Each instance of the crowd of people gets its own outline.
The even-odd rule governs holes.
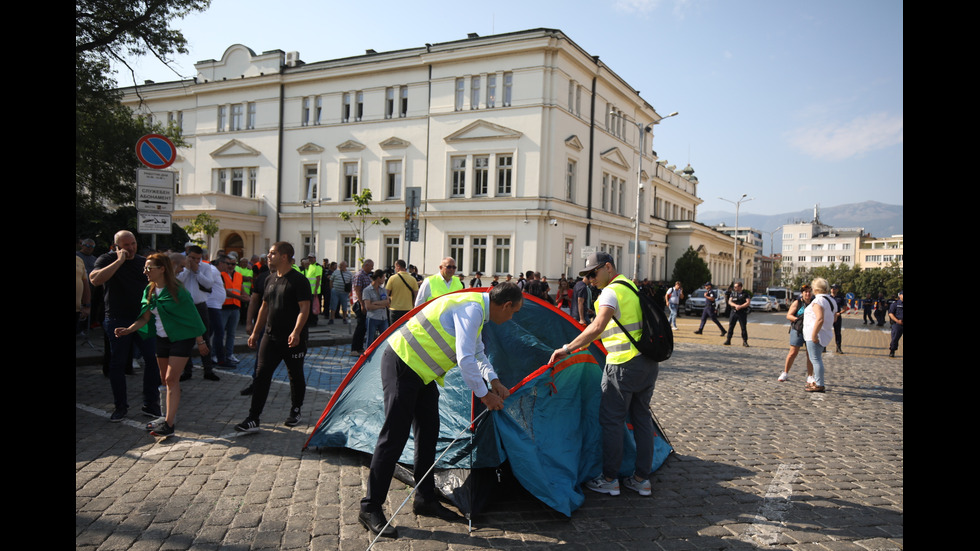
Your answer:
[[[430,471],[439,429],[438,388],[448,370],[459,366],[465,383],[489,410],[501,410],[510,392],[498,379],[478,337],[485,322],[504,323],[520,310],[527,296],[551,305],[582,325],[582,333],[551,353],[552,364],[600,340],[607,352],[602,378],[599,414],[603,446],[603,473],[584,484],[595,492],[619,495],[625,420],[630,419],[636,444],[635,471],[622,484],[641,495],[649,495],[654,435],[649,409],[660,366],[636,348],[642,317],[639,295],[645,294],[664,306],[673,329],[684,293],[679,281],[673,285],[631,280],[619,273],[609,253],[592,253],[576,280],[559,277],[553,291],[548,279],[532,269],[514,278],[495,275],[486,286],[479,271],[465,284],[453,257],[442,258],[436,273],[424,278],[402,260],[383,271],[367,258],[353,274],[345,262],[318,261],[311,255],[297,263],[291,243],[275,242],[266,254],[245,258],[234,252],[217,251],[213,256],[195,243],[187,243],[184,250],[138,254],[136,237],[126,229],[115,234],[113,250],[95,258],[91,240],[83,240],[76,256],[76,323],[83,326],[101,318],[106,341],[104,371],[109,380],[115,406],[109,421],[120,422],[129,414],[125,375],[132,372],[134,355],[144,359],[142,413],[153,418],[145,427],[154,436],[167,437],[175,434],[181,382],[193,376],[193,355],[198,354],[205,380],[218,380],[215,368],[235,366],[234,343],[239,326],[244,324],[248,345],[258,352],[251,383],[240,394],[252,397],[247,418],[233,428],[242,433],[258,432],[274,371],[283,361],[290,381],[290,407],[284,425],[300,424],[305,394],[304,364],[310,327],[324,317],[327,324],[354,322],[351,355],[359,356],[381,337],[388,339],[380,365],[386,417],[372,458],[366,494],[361,502],[360,523],[377,536],[398,537],[382,511],[394,468],[412,430],[415,438],[416,514],[451,520],[459,518],[437,500]],[[807,392],[826,391],[824,352],[833,340],[841,354],[840,313],[847,307],[838,287],[818,277],[803,287],[786,316],[790,324],[790,348],[779,381],[785,381],[801,348],[807,347]],[[749,346],[745,322],[749,296],[736,281],[725,295],[731,317],[727,332],[718,320],[714,305],[719,295],[708,282],[699,335],[710,318],[730,345],[736,325],[740,325],[743,344]],[[891,356],[903,332],[903,293],[887,312],[892,322]],[[161,408],[158,386],[166,384],[166,413]],[[385,332],[396,321],[400,330]]]

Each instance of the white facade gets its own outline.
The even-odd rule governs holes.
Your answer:
[[[174,219],[180,225],[204,211],[219,219],[221,230],[208,246],[257,254],[279,239],[293,242],[300,254],[310,250],[311,210],[303,201],[312,197],[312,244],[315,257],[352,261],[361,255],[352,244],[356,232],[338,214],[355,209],[349,196],[367,188],[372,190],[371,210],[392,220],[389,226],[368,226],[363,254],[384,268],[400,257],[431,274],[445,255],[455,256],[461,273],[508,274],[533,269],[549,277],[576,273],[583,264],[583,250],[611,250],[622,272],[631,273],[634,260],[628,249],[634,235],[638,176],[645,186],[640,198],[640,240],[650,243],[637,262],[639,278],[668,278],[673,268],[669,221],[693,221],[699,200],[693,170],[677,171],[647,151],[638,175],[637,126],[659,122],[661,116],[616,74],[557,30],[538,29],[389,52],[307,64],[294,52],[273,51],[257,54],[243,45],[232,45],[221,58],[198,63],[196,80],[141,86],[139,99],[133,89],[126,89],[124,102],[141,114],[180,125],[188,148],[182,148],[173,169],[178,172],[179,191]],[[404,230],[405,188],[421,187],[420,241],[407,246]]]
[[[854,266],[858,259],[857,255],[864,228],[834,228],[816,221],[792,224],[787,224],[782,227],[782,265],[781,269],[783,276],[791,278],[798,273],[803,273],[815,268],[843,264]]]

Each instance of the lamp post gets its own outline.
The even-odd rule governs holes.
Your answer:
[[[739,271],[740,266],[737,260],[738,243],[739,213],[741,203],[753,200],[755,198],[746,198],[748,194],[744,194],[736,201],[734,201],[720,197],[717,198],[733,204],[736,206],[736,219],[733,237],[734,237],[733,250],[733,280],[736,278],[741,279],[740,270]]]
[[[636,209],[634,221],[635,228],[634,237],[634,264],[632,278],[634,280],[638,279],[638,267],[640,256],[639,234],[640,228],[640,206],[642,185],[642,162],[644,150],[645,134],[652,131],[654,125],[665,119],[679,115],[676,111],[658,120],[645,125],[641,122],[637,121],[629,121],[636,125],[639,132],[638,145],[639,157],[637,173]],[[611,110],[610,114],[614,116],[621,116],[623,120],[627,120],[626,115],[619,115]]]
[[[302,203],[304,208],[310,208],[311,217],[310,221],[311,225],[310,242],[310,251],[308,254],[316,255],[314,225],[314,207],[319,205],[320,202],[317,198],[315,201],[313,197],[317,188],[318,181],[314,179],[310,181],[308,191],[308,196]]]

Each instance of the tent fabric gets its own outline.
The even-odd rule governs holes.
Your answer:
[[[583,327],[565,313],[531,295],[524,295],[524,305],[511,321],[500,325],[487,322],[482,331],[487,354],[502,383],[513,390],[502,410],[484,415],[475,427],[472,422],[485,409],[464,383],[459,369],[451,369],[445,377],[445,386],[440,388],[440,431],[436,455],[446,454],[436,463],[437,487],[465,513],[474,512],[473,506],[485,500],[479,488],[462,488],[467,485],[480,485],[483,478],[467,474],[509,463],[515,478],[533,495],[556,510],[568,516],[585,501],[581,484],[601,473],[601,433],[598,416],[604,350],[598,342],[555,365],[548,365],[552,351],[581,333]],[[343,447],[372,454],[384,419],[383,393],[380,382],[380,363],[388,336],[424,304],[393,324],[357,362],[329,402],[307,442],[306,447]],[[623,476],[631,474],[636,451],[631,432],[626,431]],[[660,466],[672,449],[658,433],[653,470]],[[399,461],[411,465],[414,454],[414,440],[410,438]]]

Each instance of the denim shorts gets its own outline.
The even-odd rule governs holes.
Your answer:
[[[790,338],[789,342],[790,346],[799,347],[804,346],[805,342],[804,338],[800,332],[795,330],[791,329],[789,333],[790,334]]]

